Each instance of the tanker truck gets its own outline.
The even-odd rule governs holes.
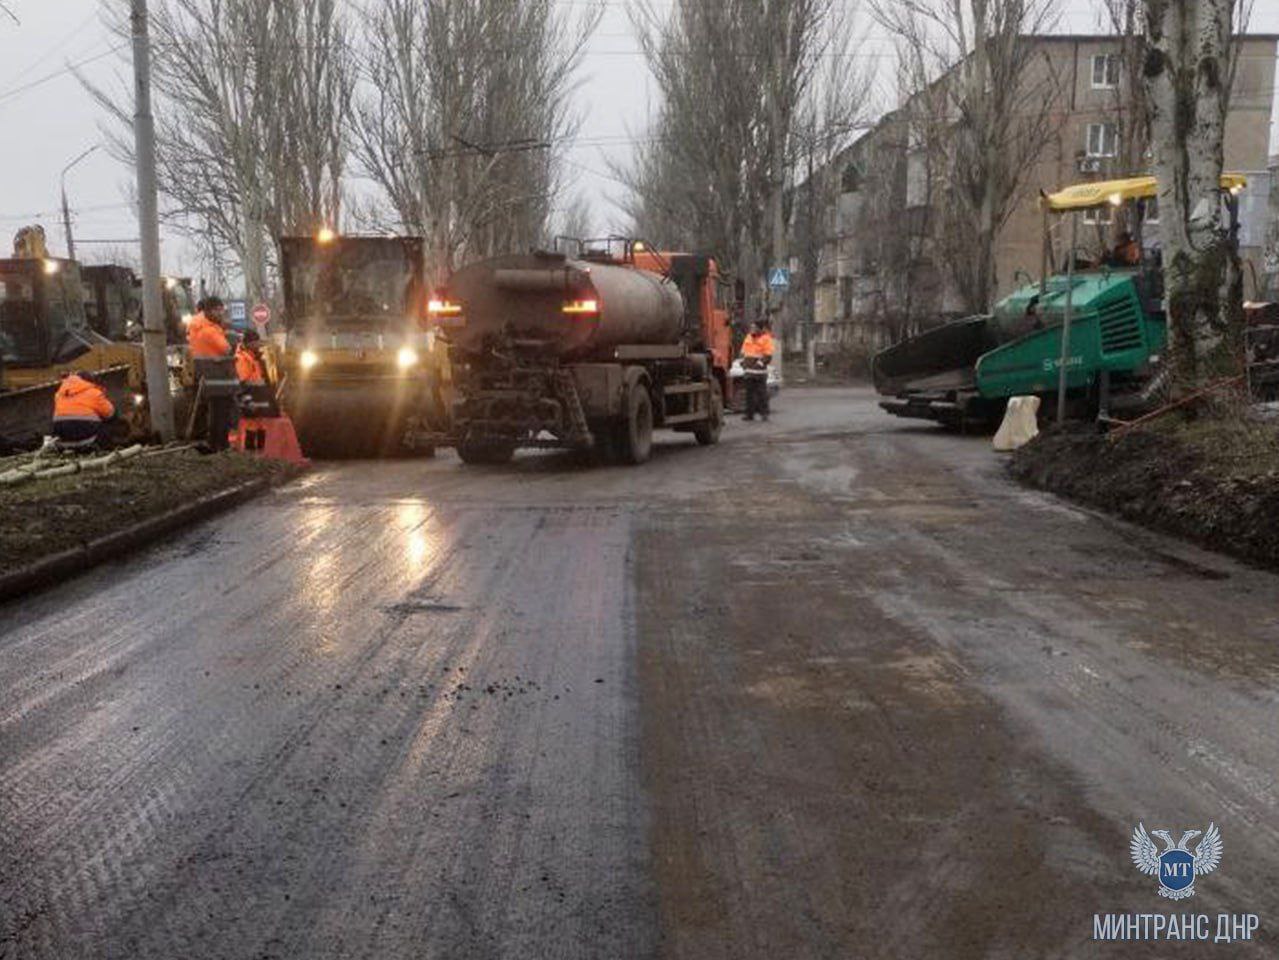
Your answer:
[[[731,356],[731,333],[723,283],[714,260],[708,256],[658,253],[630,240],[621,242],[620,255],[597,250],[572,258],[558,251],[504,256],[465,266],[428,302],[428,314],[448,341],[455,388],[452,441],[465,464],[507,463],[518,448],[594,449],[606,458],[636,465],[649,459],[654,428],[690,432],[700,445],[716,444],[721,430]]]

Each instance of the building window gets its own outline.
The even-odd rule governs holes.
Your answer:
[[[1085,224],[1103,226],[1110,225],[1113,220],[1113,208],[1108,204],[1104,206],[1086,209],[1083,213],[1082,219]]]
[[[1144,201],[1142,222],[1146,224],[1159,224],[1159,206],[1157,197],[1150,197]]]
[[[1091,57],[1092,70],[1091,85],[1093,89],[1113,89],[1117,87],[1119,81],[1120,59],[1118,55],[1112,54],[1096,54]]]
[[[1086,152],[1088,157],[1113,157],[1117,155],[1118,149],[1118,133],[1115,123],[1092,123],[1087,126],[1087,139]]]

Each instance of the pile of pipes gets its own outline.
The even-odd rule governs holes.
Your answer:
[[[93,457],[70,457],[53,460],[38,454],[30,460],[0,473],[0,486],[11,486],[31,480],[59,477],[105,469],[141,455],[144,449],[142,443]]]

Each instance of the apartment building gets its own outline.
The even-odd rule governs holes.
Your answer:
[[[927,234],[947,196],[931,196],[926,155],[913,143],[906,119],[911,102],[888,114],[838,158],[838,197],[827,211],[826,236],[819,259],[813,309],[819,347],[850,340],[872,350],[906,331],[901,327],[962,312],[962,306],[944,267],[930,250]],[[1126,176],[1150,159],[1123,146],[1123,131],[1129,129],[1123,99],[1121,40],[1113,36],[1034,36],[1035,49],[1024,81],[1038,91],[1051,90],[1049,131],[1032,169],[1024,177],[996,248],[998,296],[1040,274],[1043,222],[1037,195],[1075,182]],[[1242,198],[1241,235],[1246,277],[1260,276],[1264,270],[1271,173],[1268,162],[1279,36],[1251,35],[1241,39],[1225,139],[1225,167],[1249,175],[1249,186]],[[1112,233],[1109,210],[1090,215],[1081,242],[1099,249]],[[1157,243],[1157,209],[1143,232],[1146,243]]]

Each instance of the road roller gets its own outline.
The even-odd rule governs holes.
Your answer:
[[[281,376],[280,401],[293,421],[306,455],[323,458],[390,456],[416,453],[429,456],[435,451],[433,437],[447,434],[451,398],[447,349],[427,323],[424,242],[420,237],[342,236],[325,229],[313,237],[287,237],[279,240],[284,301],[283,330],[272,337]]]
[[[428,301],[428,315],[447,340],[454,381],[453,442],[465,464],[506,463],[519,448],[562,448],[598,451],[605,459],[638,465],[649,458],[655,428],[689,432],[703,445],[717,443],[723,421],[731,347],[728,288],[711,256],[654,252],[638,241],[625,240],[612,247],[571,256],[559,251],[491,258],[462,268]]]

